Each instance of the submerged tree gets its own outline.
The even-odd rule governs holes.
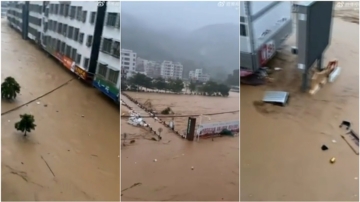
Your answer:
[[[18,93],[20,93],[20,90],[21,88],[18,82],[12,77],[7,77],[1,85],[1,97],[8,100],[12,100],[16,98]]]
[[[34,116],[29,114],[24,114],[20,115],[21,120],[19,122],[15,123],[15,128],[19,131],[23,132],[25,137],[27,134],[27,132],[31,132],[31,130],[35,130],[36,125],[35,122]]]

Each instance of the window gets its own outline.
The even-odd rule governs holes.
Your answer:
[[[98,63],[98,75],[99,75],[106,78],[107,70],[107,68],[108,70],[107,65],[100,63]]]
[[[95,22],[96,16],[96,12],[91,12],[90,21],[91,24],[94,24]]]
[[[54,4],[50,4],[50,8],[49,12],[52,13],[53,13],[54,8]]]
[[[67,33],[67,29],[69,27],[65,24],[63,24],[63,27],[62,32],[64,33],[62,33],[65,37]]]
[[[56,49],[56,51],[60,51],[61,43],[61,41],[59,40],[57,40]]]
[[[81,61],[81,55],[79,54],[77,54],[76,59],[76,64],[80,65]]]
[[[115,27],[119,29],[120,27],[120,17],[118,18],[117,19],[115,26]]]
[[[92,35],[88,35],[87,39],[86,46],[91,47],[92,45],[93,36]]]
[[[57,29],[57,33],[61,34],[62,32],[62,25],[64,24],[60,23],[59,22]]]
[[[117,21],[118,15],[117,13],[108,13],[107,16],[106,26],[110,26],[115,27]]]
[[[65,3],[64,14],[65,17],[69,16],[70,5],[66,4]]]
[[[65,54],[66,56],[71,58],[71,51],[72,47],[68,45],[66,45]]]
[[[76,14],[76,7],[75,6],[71,6],[70,9],[70,16],[69,14],[70,19],[74,19]]]
[[[53,27],[52,31],[56,32],[57,28],[57,23],[58,25],[57,21],[54,21],[53,23]]]
[[[82,16],[82,22],[84,22],[85,24],[87,16],[87,11],[83,11]]]
[[[79,38],[79,43],[82,44],[84,39],[84,33],[80,33]]]
[[[57,48],[56,47],[56,39],[54,38],[52,38],[51,47],[53,49]]]
[[[240,35],[243,36],[247,36],[246,26],[244,24],[240,24]]]
[[[60,51],[63,55],[65,53],[65,49],[66,45],[64,42],[61,42],[61,51]]]
[[[114,84],[117,84],[119,76],[119,71],[114,70],[110,69],[109,70],[108,80]]]
[[[48,21],[48,22],[50,29],[51,31],[52,29],[53,21],[51,20]]]
[[[66,15],[64,14],[65,12],[65,5],[64,4],[60,4],[60,13],[58,14],[62,15]]]
[[[80,6],[79,5],[76,9],[76,18],[78,21],[82,21],[82,13],[83,15],[82,11],[82,7]]]
[[[89,58],[84,58],[84,66],[82,66],[86,69],[88,69],[89,63]]]
[[[73,37],[74,28],[71,26],[68,27],[67,37],[70,39],[74,38]]]
[[[71,58],[74,62],[77,58],[77,49],[73,48],[72,49],[71,54]]]
[[[112,47],[112,55],[117,58],[120,58],[120,42],[116,41],[114,41]]]
[[[101,51],[106,53],[111,54],[112,42],[112,40],[111,39],[103,38],[102,40],[102,44]]]
[[[73,40],[78,41],[79,35],[79,30],[80,29],[76,28],[75,27],[74,32]]]
[[[55,9],[54,14],[58,14],[59,12],[59,4],[55,4]]]

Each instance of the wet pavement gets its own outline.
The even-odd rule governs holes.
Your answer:
[[[2,80],[8,76],[14,77],[21,85],[21,93],[15,101],[10,103],[2,101],[2,113],[38,97],[73,79],[66,85],[48,95],[17,110],[2,116],[2,200],[45,200],[80,201],[99,200],[103,201],[110,200],[118,201],[120,197],[120,160],[119,156],[120,146],[120,121],[118,107],[99,92],[92,88],[85,85],[67,70],[29,42],[21,39],[20,35],[7,26],[6,19],[2,19],[2,31],[1,36],[2,50]],[[14,123],[19,120],[19,114],[29,113],[34,115],[37,126],[35,131],[31,132],[26,139],[14,129]],[[47,163],[55,175],[53,175],[46,164]]]

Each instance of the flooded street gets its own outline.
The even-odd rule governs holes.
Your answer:
[[[345,135],[346,131],[338,127],[343,120],[351,121],[353,130],[358,134],[359,122],[359,90],[358,86],[359,80],[359,38],[358,23],[353,23],[334,17],[332,31],[332,41],[324,56],[324,66],[329,60],[337,59],[342,70],[340,75],[334,83],[327,84],[316,94],[312,96],[300,92],[300,74],[296,67],[296,57],[288,53],[279,55],[279,59],[275,59],[270,66],[284,68],[279,72],[275,72],[271,77],[275,78],[275,82],[263,87],[241,86],[241,127],[240,168],[241,200],[252,201],[355,201],[359,201],[359,156],[354,153],[340,135]],[[255,107],[253,102],[261,100],[266,90],[284,90],[290,93],[289,105],[285,107],[269,106]],[[286,43],[290,46],[295,45],[295,35]],[[322,145],[326,145],[330,149],[326,151],[320,150]],[[337,161],[332,165],[329,161],[333,156]]]
[[[2,70],[1,79],[11,76],[15,78],[21,86],[21,93],[13,103],[2,101],[2,113],[28,102],[48,92],[69,81],[70,82],[52,93],[15,111],[2,115],[2,166],[2,200],[21,201],[79,200],[83,201],[96,200],[106,201],[111,200],[118,201],[120,196],[120,168],[119,155],[120,147],[119,112],[118,108],[102,95],[94,89],[85,85],[78,80],[65,69],[30,43],[21,39],[20,35],[8,26],[5,19],[2,19],[2,31],[1,36],[2,50]],[[35,116],[36,129],[25,138],[14,127],[14,123],[19,120],[19,114],[29,113]]]
[[[239,137],[225,137],[202,139],[198,142],[192,142],[182,139],[167,128],[163,127],[162,140],[158,142],[150,140],[154,135],[142,128],[129,125],[126,118],[122,118],[121,125],[121,132],[129,135],[128,140],[136,140],[136,142],[121,148],[121,177],[122,201],[185,201],[189,200],[196,201],[239,201]],[[233,93],[227,98],[149,93],[125,92],[141,103],[150,102],[153,109],[159,112],[170,106],[176,115],[193,115],[205,113],[237,111],[239,106],[239,93]],[[203,117],[203,123],[238,120],[239,112]],[[186,131],[187,117],[183,118],[174,118],[175,129],[181,133]],[[150,122],[152,118],[143,118],[156,130],[160,126]],[[134,109],[142,115],[147,115],[134,105]],[[126,113],[128,109],[122,108],[122,112]],[[131,188],[134,184],[138,185]],[[125,99],[126,103],[130,105]]]

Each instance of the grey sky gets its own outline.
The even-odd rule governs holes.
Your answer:
[[[218,5],[219,1],[207,2],[192,2],[188,1],[164,2],[158,2],[154,1],[152,2],[146,1],[148,2],[121,2],[121,11],[131,15],[145,22],[149,25],[162,29],[166,27],[179,28],[190,31],[190,30],[194,30],[207,25],[221,23],[239,23],[239,11],[234,4],[236,1],[230,2],[222,7]]]

